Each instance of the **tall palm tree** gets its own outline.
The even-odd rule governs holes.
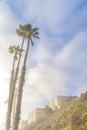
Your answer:
[[[14,120],[13,129],[11,130],[18,130],[18,127],[20,119],[21,104],[22,98],[23,86],[25,81],[25,77],[26,67],[26,63],[28,55],[28,54],[30,43],[31,43],[33,47],[34,43],[32,39],[34,36],[34,38],[38,38],[39,40],[38,33],[39,35],[38,30],[40,29],[36,28],[32,28],[32,25],[31,24],[27,24],[23,26],[22,25],[22,30],[23,28],[24,32],[26,32],[26,37],[28,40],[28,42],[27,47],[25,55],[22,69],[21,73],[21,77],[20,82],[18,88],[18,94],[17,99],[16,110]]]
[[[14,54],[13,63],[11,74],[10,83],[9,87],[9,91],[8,104],[7,112],[6,121],[6,130],[9,130],[10,128],[11,114],[11,105],[9,104],[11,104],[12,90],[13,83],[14,79],[14,75],[15,71],[14,73],[15,65],[16,61],[20,50],[20,46],[16,46],[14,45],[9,47],[9,52],[12,54]]]
[[[19,57],[16,70],[15,72],[14,79],[13,76],[13,70],[12,68],[12,72],[11,76],[12,74],[11,78],[10,82],[11,81],[9,89],[9,94],[8,107],[7,111],[8,115],[7,113],[6,124],[6,130],[10,130],[10,125],[11,127],[10,123],[11,125],[11,118],[12,108],[14,96],[14,94],[16,83],[19,71],[19,67],[22,53],[24,44],[25,34],[26,33],[22,30],[22,26],[23,25],[19,24],[19,29],[16,29],[17,34],[23,38],[22,43],[19,54]],[[10,52],[14,52],[13,51],[14,47],[13,49],[11,45],[10,50]],[[13,67],[14,69],[14,66]]]

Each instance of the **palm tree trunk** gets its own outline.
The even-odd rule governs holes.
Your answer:
[[[21,77],[18,89],[18,94],[17,99],[16,110],[14,120],[13,129],[11,130],[18,130],[18,127],[20,119],[21,107],[22,96],[24,81],[25,83],[25,77],[26,67],[26,63],[29,49],[29,40],[28,38],[28,42],[27,49],[25,55],[24,61],[21,74]]]
[[[12,116],[12,121],[11,126],[13,126],[13,121],[15,113],[16,104],[17,98],[17,88],[15,88],[14,97],[13,105]]]
[[[14,76],[14,69],[15,63],[15,59],[14,57],[13,65],[11,73],[11,77],[10,82],[9,91],[8,104],[7,112],[6,121],[6,126],[5,130],[10,130],[10,126],[11,114],[11,104],[10,106],[11,102],[11,98],[10,98],[12,93],[10,92],[12,92],[12,88]]]
[[[6,129],[4,130],[10,130],[11,124],[11,120],[12,108],[14,96],[15,87],[18,75],[19,70],[19,66],[21,57],[22,51],[21,52],[19,58],[16,70],[14,78],[13,76],[11,76],[12,78],[10,82],[9,96],[8,105],[7,114],[6,125]],[[23,39],[21,47],[21,51],[23,48],[24,42],[24,39]],[[12,75],[14,75],[13,72],[12,70]]]

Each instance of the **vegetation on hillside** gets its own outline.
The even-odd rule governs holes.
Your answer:
[[[87,130],[87,92],[86,92],[82,94],[81,95],[81,96],[77,98],[77,97],[75,98],[70,102],[65,105],[63,105],[60,109],[55,111],[54,113],[49,113],[51,114],[43,119],[41,119],[34,123],[30,126],[27,126],[26,129],[24,128],[20,129],[22,130]]]

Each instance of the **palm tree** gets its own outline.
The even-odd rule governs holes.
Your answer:
[[[11,130],[18,130],[18,127],[20,119],[21,104],[22,98],[23,86],[25,81],[25,77],[26,67],[26,63],[28,55],[28,54],[30,43],[31,43],[33,47],[34,43],[32,39],[34,36],[34,38],[38,38],[39,40],[38,33],[39,35],[38,30],[40,29],[36,28],[32,28],[32,25],[31,24],[27,24],[23,26],[22,25],[22,30],[23,28],[24,32],[26,32],[26,37],[28,40],[27,48],[26,51],[25,55],[22,69],[21,73],[21,77],[20,82],[18,88],[17,102],[16,106],[16,110],[14,120],[13,129]]]
[[[26,33],[22,30],[22,26],[23,25],[19,24],[19,29],[16,29],[17,34],[23,38],[22,43],[19,54],[19,57],[16,70],[15,73],[14,78],[11,76],[12,77],[11,82],[12,80],[12,85],[10,82],[9,95],[9,102],[8,100],[9,104],[8,102],[8,109],[7,111],[8,115],[7,113],[6,126],[6,130],[10,130],[10,125],[11,127],[10,123],[11,125],[11,118],[12,108],[14,96],[15,88],[18,75],[19,71],[19,67],[22,53],[24,44],[25,34]],[[12,47],[11,46],[10,51],[12,51]],[[12,73],[13,73],[13,72],[12,71]],[[11,93],[11,94],[10,95],[10,93]]]
[[[13,83],[14,79],[14,74],[15,64],[20,50],[20,46],[16,46],[14,45],[9,47],[9,52],[12,54],[14,54],[13,63],[11,74],[10,83],[9,87],[9,91],[8,104],[7,112],[6,121],[6,130],[9,130],[10,128],[11,114],[11,105],[9,104],[11,104],[12,90]]]
[[[17,67],[16,67],[15,75],[14,75],[13,86],[12,86],[12,96],[11,96],[11,103],[10,103],[10,106],[11,106],[11,113],[12,113],[12,107],[13,107],[13,109],[14,109],[14,106],[13,106],[13,101],[16,100],[14,99],[15,97],[16,82],[17,82],[18,74],[19,72],[20,61],[22,56],[22,51],[25,51],[23,50],[23,46],[24,46],[24,40],[25,38],[24,38],[25,36],[24,36],[24,33],[22,32],[22,30],[21,30],[21,25],[19,25],[19,29],[16,29],[16,31],[18,35],[21,36],[24,39],[22,40],[21,48],[20,48],[19,59],[18,59]],[[12,118],[12,124],[13,124],[13,118]],[[15,111],[15,110],[14,110]]]

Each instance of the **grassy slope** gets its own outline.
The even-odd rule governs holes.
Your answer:
[[[40,120],[37,124],[36,123],[32,129],[30,127],[29,130],[87,130],[87,92],[83,94],[78,98],[73,99],[72,101],[65,105],[59,110],[58,110],[44,119],[43,118],[41,122]]]

